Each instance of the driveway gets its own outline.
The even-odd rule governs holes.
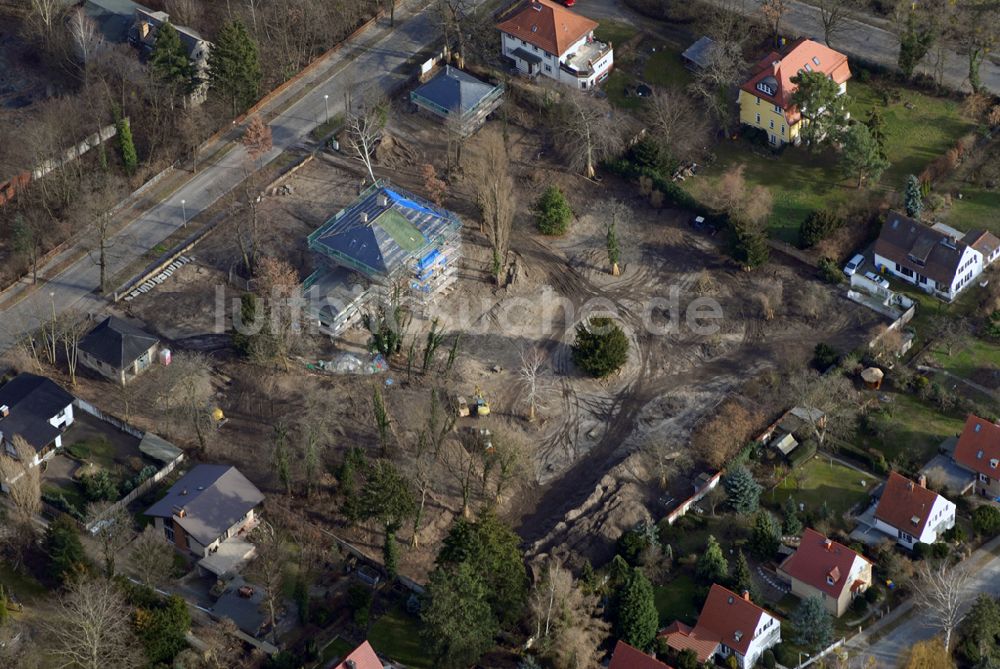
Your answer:
[[[314,76],[305,77],[258,112],[265,119],[288,103],[290,99],[306,90],[308,94],[279,113],[270,121],[273,149],[261,158],[261,165],[270,163],[285,151],[305,142],[310,131],[326,119],[327,101],[331,118],[344,111],[344,92],[354,90],[354,100],[360,100],[366,91],[386,93],[408,78],[409,72],[400,67],[414,55],[438,41],[440,33],[435,10],[423,4],[426,0],[413,0],[403,3],[397,11],[395,27],[391,28],[385,19],[329,57],[326,67],[321,67]],[[198,214],[207,209],[243,181],[247,169],[254,168],[243,146],[236,142],[230,150],[206,165],[176,191],[140,215],[112,239],[109,251],[108,276],[116,276]],[[39,327],[52,313],[76,309],[81,312],[100,312],[106,305],[106,299],[93,293],[99,286],[99,267],[86,255],[14,305],[4,308],[0,317],[0,351],[8,349],[25,333]],[[205,156],[214,154],[227,144],[221,139],[216,146],[204,149]],[[48,275],[43,267],[39,274]]]

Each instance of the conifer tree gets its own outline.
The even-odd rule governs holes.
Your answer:
[[[728,497],[729,503],[736,512],[743,515],[753,514],[757,509],[762,488],[755,480],[747,468],[742,465],[738,465],[731,468],[724,479],[723,483]]]
[[[696,572],[699,578],[708,583],[718,583],[724,581],[728,575],[729,569],[728,563],[719,544],[714,536],[710,535],[708,538],[705,550],[699,558],[696,567]]]
[[[759,590],[753,578],[749,564],[742,550],[738,550],[737,559],[733,566],[733,571],[732,578],[733,588],[739,595],[744,592],[748,592],[752,600],[757,601],[760,599]]]
[[[194,68],[181,41],[177,29],[168,21],[157,29],[155,42],[149,58],[150,66],[160,79],[166,83],[178,86],[179,90],[185,93],[193,91],[195,80]]]
[[[611,274],[618,277],[620,273],[619,265],[620,257],[620,247],[617,239],[616,226],[614,221],[608,226],[607,237],[607,250],[609,262],[611,266]]]
[[[908,216],[919,219],[921,215],[923,207],[921,187],[919,180],[916,176],[912,174],[908,176],[904,194],[904,205]]]
[[[251,105],[256,99],[261,79],[261,71],[257,46],[253,41],[243,23],[237,19],[223,26],[216,43],[209,53],[209,79],[210,87],[231,101],[234,116]]]
[[[657,632],[659,619],[655,604],[652,585],[640,569],[636,566],[618,594],[615,610],[616,634],[625,642],[641,650],[646,650],[651,646]]]

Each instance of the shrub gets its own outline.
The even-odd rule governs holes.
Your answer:
[[[634,144],[629,150],[627,155],[629,160],[634,164],[640,168],[650,168],[662,174],[665,171],[666,161],[662,151],[660,145],[647,135]]]
[[[873,586],[869,586],[864,593],[864,597],[865,601],[869,604],[873,604],[877,601],[879,596],[877,588]]]
[[[81,476],[79,481],[86,499],[91,502],[104,501],[115,501],[118,497],[118,488],[111,476],[105,469],[98,472]]]
[[[844,282],[845,278],[838,264],[832,258],[821,258],[818,263],[819,270],[824,281],[834,284],[839,284]]]
[[[363,584],[355,582],[349,588],[347,594],[347,600],[348,608],[352,611],[355,624],[363,628],[367,626],[371,606],[373,597],[371,589]]]
[[[762,655],[762,664],[765,669],[775,669],[776,665],[776,658],[774,652],[770,649],[766,649]]]
[[[994,537],[1000,530],[1000,510],[992,506],[984,505],[979,507],[972,513],[973,529],[977,535],[985,537]]]
[[[576,340],[572,347],[572,358],[574,363],[592,376],[599,378],[605,377],[617,371],[628,361],[629,341],[623,330],[609,317],[597,317],[577,326]]]
[[[544,192],[537,202],[535,210],[537,224],[541,233],[548,235],[563,235],[568,229],[570,220],[572,216],[572,212],[562,192],[555,186],[549,186]]]
[[[945,531],[942,538],[946,541],[956,543],[961,543],[965,541],[966,537],[965,530],[960,525],[956,524],[951,528]]]
[[[839,353],[832,347],[824,342],[820,342],[815,347],[811,365],[818,371],[823,372],[830,367],[836,364],[839,358]]]
[[[811,213],[801,224],[799,234],[799,243],[802,248],[809,248],[826,238],[833,232],[843,226],[844,220],[834,212],[826,210],[818,210]]]
[[[118,142],[123,164],[126,174],[130,176],[134,174],[138,164],[138,158],[130,127],[129,120],[125,118],[119,118],[116,123]]]

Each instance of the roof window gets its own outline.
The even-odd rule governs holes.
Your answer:
[[[810,65],[809,63],[805,64],[805,68],[807,72],[811,72],[813,71]]]
[[[820,62],[818,58],[814,56],[812,59],[813,63],[817,66],[820,66]]]
[[[974,432],[978,433],[981,431],[982,425],[978,423],[976,423],[974,428]]]
[[[742,638],[743,636],[743,632],[739,630],[735,631],[734,636],[735,641],[739,642]]]
[[[976,458],[978,459],[982,459],[984,454],[984,451],[981,449],[977,451]]]
[[[990,467],[994,469],[996,469],[1000,464],[1000,460],[994,458],[990,460]]]
[[[919,526],[920,522],[920,517],[918,516],[912,516],[911,519],[911,523],[915,526]]]

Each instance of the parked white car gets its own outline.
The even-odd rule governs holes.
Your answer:
[[[875,283],[882,288],[886,290],[890,289],[890,285],[887,279],[874,273],[869,271],[870,272],[866,272],[864,276]]]
[[[864,256],[860,254],[857,254],[846,264],[843,270],[844,274],[849,277],[855,274],[864,262]]]

